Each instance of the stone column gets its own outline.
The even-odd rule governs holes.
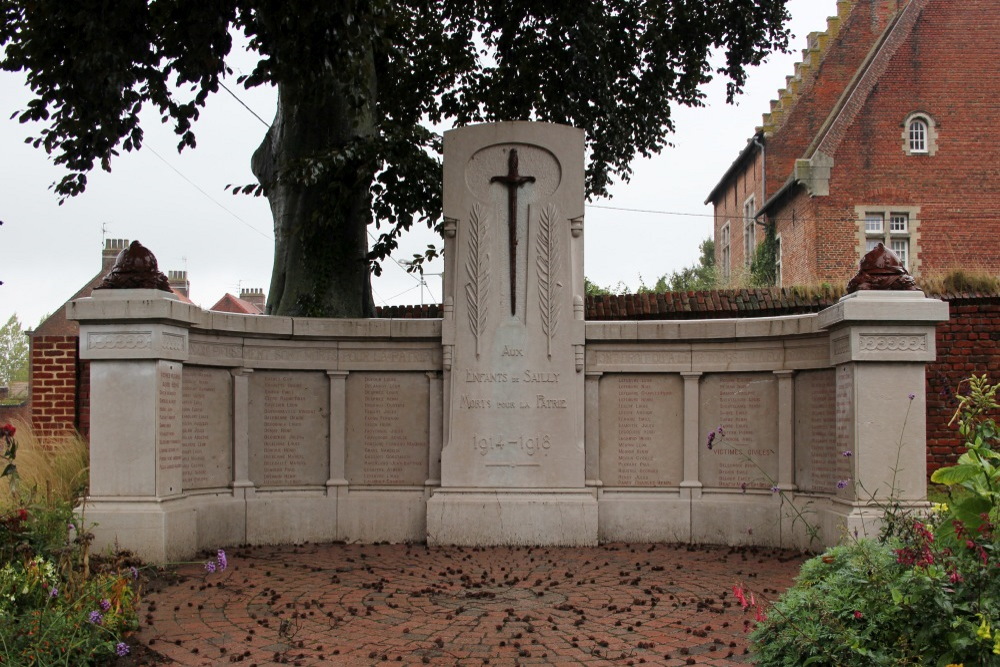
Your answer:
[[[336,495],[338,488],[348,486],[345,471],[346,443],[346,383],[348,375],[348,371],[327,371],[330,383],[329,410],[330,428],[329,437],[329,478],[326,484],[328,495]]]
[[[429,382],[429,440],[428,463],[428,477],[425,484],[428,488],[440,486],[441,482],[441,454],[443,438],[443,404],[444,398],[442,374],[436,371],[426,372]]]
[[[778,380],[778,470],[777,485],[782,490],[795,490],[794,429],[794,386],[793,381],[794,371],[786,370],[784,371],[773,371]]]
[[[249,378],[254,370],[246,368],[238,368],[232,370],[233,380],[233,480],[234,497],[248,497],[253,495],[255,486],[249,478]]]
[[[587,486],[596,487],[601,487],[600,470],[600,403],[599,392],[601,372],[585,372],[585,436],[586,466],[585,477]]]
[[[683,479],[680,485],[682,496],[692,498],[700,498],[702,485],[699,472],[699,447],[703,445],[702,435],[699,431],[699,418],[700,398],[699,383],[702,372],[683,372],[684,390],[684,438]]]
[[[885,502],[892,497],[910,506],[925,502],[926,485],[925,364],[935,359],[935,323],[948,320],[948,304],[940,300],[925,298],[922,292],[863,291],[844,296],[838,303],[818,314],[818,325],[829,330],[831,363],[836,367],[836,415],[837,449],[852,452],[853,476],[834,500],[830,525],[824,526],[824,541],[833,541],[846,530],[871,533],[878,530],[878,517]]]

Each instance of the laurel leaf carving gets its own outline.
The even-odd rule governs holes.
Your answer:
[[[556,332],[561,304],[558,295],[562,285],[556,280],[559,273],[560,251],[555,225],[557,218],[557,213],[554,205],[549,204],[541,211],[536,239],[537,250],[536,255],[536,266],[538,281],[541,329],[547,340],[547,355],[551,358],[552,342]]]
[[[468,279],[465,289],[468,304],[469,326],[475,340],[475,352],[478,359],[480,352],[480,337],[485,333],[488,311],[488,298],[491,280],[490,271],[490,257],[487,251],[490,223],[488,213],[484,215],[482,206],[477,203],[473,208],[470,215],[468,251],[465,267]]]

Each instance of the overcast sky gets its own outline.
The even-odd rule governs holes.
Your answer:
[[[49,186],[63,175],[42,151],[26,146],[24,139],[41,129],[8,119],[31,99],[23,75],[0,72],[0,219],[0,325],[16,312],[26,328],[33,328],[42,316],[56,309],[99,270],[104,237],[139,240],[156,254],[161,271],[187,269],[193,302],[208,308],[227,292],[238,294],[240,287],[268,289],[273,256],[272,221],[266,199],[227,194],[225,185],[255,182],[249,168],[250,157],[266,131],[266,125],[223,90],[210,101],[195,129],[198,148],[177,154],[177,138],[155,113],[146,114],[144,149],[115,159],[110,175],[99,170],[90,175],[86,192],[60,206]],[[752,134],[806,46],[806,34],[826,29],[826,17],[836,13],[836,0],[789,0],[793,53],[773,55],[764,66],[751,70],[746,90],[735,105],[726,105],[724,79],[705,88],[707,108],[674,108],[675,144],[653,159],[635,162],[631,183],[614,185],[611,199],[593,201],[587,209],[585,223],[585,274],[596,284],[638,286],[641,279],[651,285],[662,275],[697,262],[699,242],[712,234],[712,211],[702,202]],[[390,261],[374,284],[376,305],[421,303],[420,282]],[[273,90],[238,88],[233,77],[227,84],[247,106],[268,123],[274,116],[275,96]],[[397,257],[404,260],[436,240],[429,232],[411,233],[402,243]],[[440,302],[440,260],[428,267],[423,301]],[[618,207],[659,213],[614,210],[597,207]]]

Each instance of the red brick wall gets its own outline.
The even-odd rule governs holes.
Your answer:
[[[78,339],[74,336],[34,336],[31,340],[31,369],[30,394],[32,427],[37,436],[46,437],[68,435],[79,429],[78,410],[78,391],[79,374],[78,363]],[[89,398],[89,379],[86,393]],[[89,401],[88,397],[88,422],[89,426]]]
[[[961,381],[973,374],[988,374],[992,383],[1000,382],[1000,297],[971,299],[955,298],[951,300],[951,318],[949,322],[938,325],[936,338],[937,344],[937,360],[927,366],[927,433],[928,467],[929,473],[942,466],[954,464],[956,458],[963,451],[956,427],[948,425],[957,405],[954,395]]]
[[[759,208],[763,203],[762,178],[762,164],[760,152],[756,151],[747,161],[745,169],[733,176],[715,203],[714,233],[716,266],[722,268],[722,250],[721,245],[722,229],[728,221],[730,229],[730,276],[735,279],[739,277],[745,266],[744,239],[743,206],[750,196],[755,196],[755,208]],[[758,243],[764,238],[764,229],[758,224],[754,240]]]

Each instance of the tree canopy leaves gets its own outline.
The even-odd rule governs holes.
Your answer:
[[[16,117],[22,122],[37,121],[42,126],[28,141],[50,154],[68,172],[54,187],[63,198],[84,192],[87,174],[97,165],[108,171],[119,150],[138,150],[144,141],[139,112],[148,104],[175,127],[179,149],[196,146],[195,125],[207,100],[227,75],[233,29],[244,33],[259,58],[253,71],[239,81],[245,86],[276,84],[284,94],[302,97],[333,96],[356,113],[357,124],[373,126],[337,146],[317,145],[314,156],[296,166],[318,180],[344,178],[332,165],[347,152],[367,159],[372,177],[368,195],[376,226],[387,225],[368,259],[377,261],[393,249],[399,234],[418,220],[432,226],[440,216],[440,137],[427,126],[503,120],[539,120],[583,127],[587,136],[586,186],[589,196],[605,196],[613,179],[629,180],[633,158],[661,152],[672,130],[671,104],[700,105],[701,87],[717,73],[727,77],[729,99],[741,91],[748,66],[758,64],[767,54],[788,44],[786,0],[578,0],[572,3],[511,0],[141,0],[0,0],[0,69],[26,72],[35,97]],[[718,48],[725,64],[714,73],[708,58]]]

